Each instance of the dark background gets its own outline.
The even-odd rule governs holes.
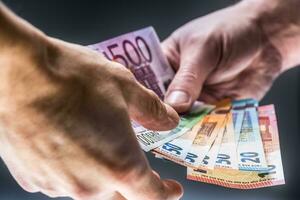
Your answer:
[[[158,0],[144,1],[140,0],[98,1],[44,0],[42,1],[34,0],[3,0],[12,10],[49,35],[68,41],[85,45],[96,43],[120,34],[136,30],[151,25],[155,28],[162,40],[174,30],[181,25],[192,19],[237,2],[232,0],[213,0],[209,1],[191,0]],[[149,159],[151,166],[160,173],[162,177],[175,179],[179,181],[184,185],[185,193],[183,200],[193,200],[204,199],[208,200],[223,199],[229,199],[234,200],[241,199],[245,200],[252,199],[263,200],[276,199],[298,199],[300,195],[299,179],[300,177],[298,169],[300,164],[299,157],[300,152],[299,121],[299,88],[300,68],[294,68],[278,78],[270,91],[260,104],[267,104],[274,103],[276,107],[280,131],[281,149],[284,169],[286,181],[286,185],[248,191],[234,190],[187,180],[185,179],[186,173],[185,168],[155,158],[149,154],[147,155]],[[0,160],[0,200],[47,200],[48,198],[40,194],[31,194],[27,193],[20,188],[9,174],[4,164]]]

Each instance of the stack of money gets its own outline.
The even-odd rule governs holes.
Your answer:
[[[224,100],[215,105],[209,105],[196,101],[189,113],[182,116],[179,124],[175,129],[168,131],[156,131],[148,130],[132,120],[132,125],[141,148],[145,151],[152,151],[157,157],[166,159],[187,167],[187,178],[193,180],[209,183],[231,188],[250,189],[284,184],[284,178],[275,110],[273,105],[259,106],[257,101],[252,99],[246,99],[237,101]],[[166,90],[175,74],[161,51],[159,40],[153,28],[149,27],[120,36],[88,47],[102,53],[106,58],[120,63],[132,71],[138,81],[148,88],[152,90],[162,99]]]
[[[251,189],[276,185],[284,184],[284,177],[279,142],[278,132],[274,106],[270,105],[258,107],[257,101],[250,99],[247,99],[224,104],[215,108],[211,113],[207,115],[185,134],[153,150],[154,153],[160,157],[167,159],[187,167],[187,178],[193,180],[214,184],[226,187],[242,189]]]

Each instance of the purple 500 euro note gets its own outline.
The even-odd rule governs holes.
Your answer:
[[[143,29],[129,33],[110,39],[106,41],[91,45],[89,47],[103,54],[107,59],[115,61],[120,63],[126,67],[135,75],[136,79],[146,87],[152,90],[162,99],[165,92],[174,75],[174,73],[163,54],[160,46],[160,42],[157,35],[152,27],[148,27]]]

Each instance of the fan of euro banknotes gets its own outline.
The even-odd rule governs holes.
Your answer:
[[[284,184],[285,183],[281,157],[275,109],[273,105],[259,106],[257,101],[253,99],[244,99],[235,101],[224,100],[214,105],[210,105],[200,102],[195,102],[189,113],[182,116],[179,124],[175,129],[168,131],[156,131],[148,130],[132,120],[132,125],[141,148],[145,151],[151,151],[159,158],[166,159],[187,167],[187,179],[204,182],[232,188],[245,189],[252,189]],[[108,59],[121,63],[131,71],[139,82],[156,93],[162,99],[165,92],[174,75],[173,71],[162,52],[159,39],[151,26],[140,30],[119,36],[109,40],[92,45],[88,47],[101,53]]]

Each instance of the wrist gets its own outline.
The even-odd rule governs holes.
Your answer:
[[[239,9],[244,9],[244,12],[249,12],[253,13],[253,16],[264,35],[267,36],[268,40],[275,46],[280,53],[282,58],[282,71],[284,71],[299,64],[300,64],[300,11],[299,13],[300,1],[298,0],[288,0],[284,1],[280,0],[245,0],[236,5],[241,8]]]

